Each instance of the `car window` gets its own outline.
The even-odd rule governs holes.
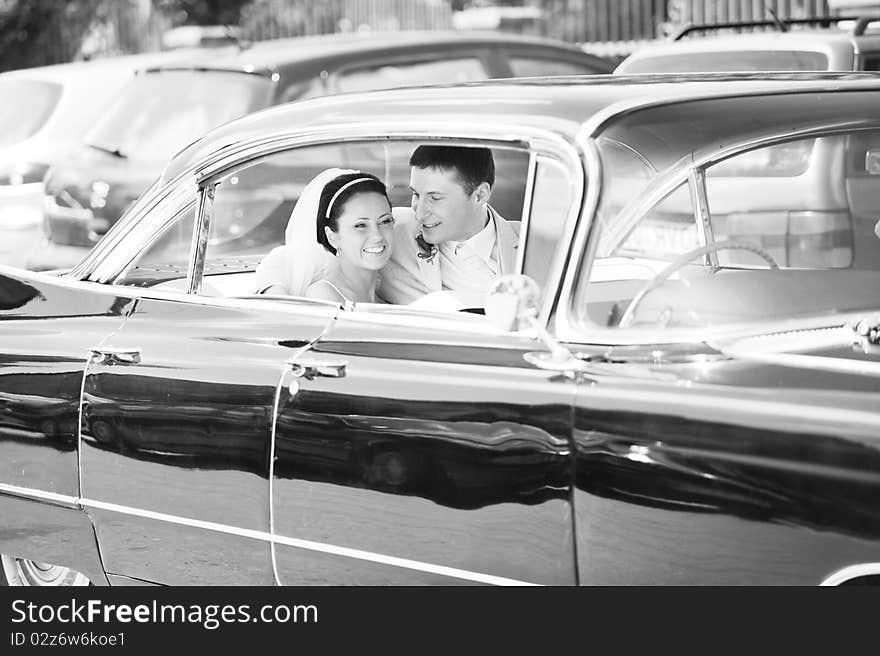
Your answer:
[[[360,91],[415,85],[467,82],[489,79],[481,60],[475,57],[440,58],[434,61],[400,62],[381,64],[340,71],[337,76],[336,86],[339,92]]]
[[[271,85],[268,79],[260,76],[231,73],[170,70],[138,76],[121,91],[118,99],[86,138],[86,142],[131,158],[138,157],[164,162],[181,149],[214,127],[262,107],[267,103]]]
[[[5,99],[0,104],[0,146],[6,146],[20,142],[36,133],[46,122],[51,115],[59,100],[62,90],[61,85],[49,81],[16,79],[0,79],[0,98]],[[14,103],[8,100],[14,98]]]
[[[647,329],[710,326],[877,308],[880,301],[880,235],[877,231],[880,211],[880,130],[855,130],[749,148],[704,168],[641,214],[633,213],[640,205],[640,194],[652,193],[652,184],[628,185],[634,196],[623,202],[610,192],[602,202],[607,206],[599,225],[602,232],[587,279],[582,277],[575,301],[582,318],[602,326]],[[621,145],[601,140],[606,180],[631,180],[636,156],[624,157]],[[704,213],[693,206],[701,196]],[[695,217],[700,215],[705,226],[701,229]]]
[[[641,57],[625,64],[620,71],[628,73],[695,72],[771,71],[811,71],[828,69],[828,58],[825,54],[817,52],[772,50],[764,51],[725,51],[687,52]]]
[[[183,291],[189,263],[195,219],[196,206],[194,198],[192,203],[180,210],[158,235],[142,251],[125,269],[116,281],[117,284],[144,287],[150,287],[162,284],[179,291]]]
[[[688,183],[684,183],[667,195],[641,218],[626,237],[614,251],[612,255],[644,257],[658,259],[670,259],[676,255],[699,246],[697,227]]]
[[[409,156],[418,143],[409,141],[383,141],[308,146],[267,156],[241,167],[219,179],[216,187],[205,261],[202,293],[206,295],[236,296],[252,294],[259,288],[254,273],[260,262],[274,249],[286,243],[285,232],[292,212],[305,185],[323,170],[334,167],[358,169],[375,175],[386,183],[392,206],[407,212],[411,205]],[[497,148],[493,150],[496,168],[496,181],[490,202],[501,215],[513,222],[522,218],[529,155],[525,150]],[[551,206],[549,199],[543,206]]]
[[[513,77],[529,77],[565,75],[595,74],[596,70],[586,65],[566,60],[513,55],[509,60]]]
[[[863,67],[865,71],[880,71],[880,56],[875,55],[871,56],[865,56],[864,61]]]
[[[527,219],[527,235],[521,234],[519,248],[523,250],[523,273],[529,276],[537,282],[541,290],[545,291],[551,273],[550,266],[555,260],[559,250],[567,245],[563,240],[564,227],[573,198],[573,182],[567,168],[556,160],[541,155],[536,162],[533,192],[529,215]]]
[[[846,175],[843,165],[846,137],[842,136],[798,140],[741,153],[706,170],[706,187],[713,234],[716,241],[731,240],[759,246],[782,267],[823,267],[846,268],[853,264],[853,218],[846,199]],[[724,249],[717,253],[720,266],[762,266],[761,255],[742,249]],[[829,178],[819,181],[807,174],[810,167],[817,167],[824,161]],[[836,168],[840,178],[831,178]]]

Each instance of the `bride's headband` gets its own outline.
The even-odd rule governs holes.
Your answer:
[[[374,178],[368,177],[361,177],[350,181],[339,188],[331,198],[328,204],[325,214],[325,219],[329,219],[332,207],[341,194],[347,189],[358,183],[369,181],[374,181]]]

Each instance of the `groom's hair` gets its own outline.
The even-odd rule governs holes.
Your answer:
[[[388,199],[386,186],[379,178],[372,174],[361,172],[355,172],[341,175],[328,182],[322,191],[318,205],[318,209],[316,225],[317,231],[317,240],[326,250],[335,255],[337,250],[329,243],[324,228],[326,226],[338,233],[338,219],[348,201],[354,196],[361,193],[379,193]],[[354,181],[358,181],[345,188],[337,197],[337,192]]]
[[[486,182],[492,187],[495,181],[495,165],[491,150],[486,147],[473,147],[426,145],[420,145],[413,152],[409,161],[410,166],[422,169],[429,168],[436,168],[447,171],[454,170],[467,195],[471,195],[481,183]]]

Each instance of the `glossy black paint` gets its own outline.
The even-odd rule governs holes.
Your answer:
[[[54,280],[38,281],[7,275],[0,278],[0,329],[4,350],[0,358],[0,444],[5,456],[0,463],[0,483],[73,496],[79,495],[77,463],[77,427],[82,377],[90,347],[99,343],[121,324],[132,303],[108,290],[106,294],[97,294],[56,284]]]
[[[402,330],[408,340],[393,339],[384,327],[339,318],[310,354],[314,357],[342,357],[348,362],[345,378],[285,379],[279,407],[273,484],[276,533],[286,537],[365,551],[365,556],[334,555],[287,545],[275,547],[279,579],[286,584],[454,584],[468,581],[469,575],[489,575],[523,582],[562,585],[575,583],[569,456],[571,382],[528,367],[520,356],[534,344],[514,340],[502,345],[497,337],[473,338],[439,322],[431,329]],[[369,559],[374,556],[403,558],[419,561],[413,567],[391,567]],[[430,565],[464,570],[463,576],[443,575],[428,570]],[[291,396],[288,383],[296,385],[297,393]]]
[[[0,366],[0,483],[8,489],[0,504],[0,523],[6,527],[16,527],[16,531],[4,532],[0,552],[75,567],[95,581],[103,580],[93,529],[87,517],[71,502],[79,496],[78,439],[79,398],[89,348],[98,344],[121,324],[132,305],[129,300],[116,296],[110,288],[98,291],[72,288],[50,278],[23,277],[6,272],[0,279],[0,333],[3,345]],[[61,508],[32,498],[25,500],[15,497],[22,488],[69,497],[69,502],[59,501]]]
[[[723,387],[695,380],[694,366],[661,365],[654,368],[679,379],[673,384],[601,377],[580,390],[575,418],[576,517],[581,584],[629,584],[638,583],[815,585],[837,570],[853,563],[877,561],[880,513],[874,500],[880,492],[880,441],[877,436],[877,418],[869,419],[880,400],[880,390],[853,389],[848,407],[841,407],[839,394],[807,388],[763,387],[743,380],[774,380],[763,366],[752,366],[751,376],[743,376],[742,365],[721,360],[702,368],[715,371],[715,378],[733,374],[741,382]],[[625,395],[640,399],[638,410],[622,401]],[[850,376],[856,389],[866,376]]]
[[[286,360],[297,346],[317,337],[332,315],[332,309],[311,316],[267,311],[254,313],[236,309],[140,298],[129,320],[111,337],[109,345],[141,348],[140,363],[90,363],[84,385],[82,420],[82,466],[84,503],[112,504],[118,508],[91,508],[107,571],[159,583],[190,583],[267,584],[272,582],[269,542],[269,477],[271,436],[276,390]],[[193,520],[215,524],[216,529],[194,529]],[[240,531],[259,532],[263,537],[241,537]],[[160,520],[143,516],[145,511],[167,516]],[[194,558],[200,565],[184,567]]]

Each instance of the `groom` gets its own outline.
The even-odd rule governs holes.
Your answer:
[[[395,245],[389,263],[383,268],[379,294],[388,303],[407,304],[435,291],[450,291],[467,307],[483,307],[490,283],[499,276],[514,271],[518,239],[517,230],[488,204],[495,178],[494,160],[490,149],[453,146],[421,145],[410,155],[410,185],[412,193],[412,214],[399,217],[395,227]]]

